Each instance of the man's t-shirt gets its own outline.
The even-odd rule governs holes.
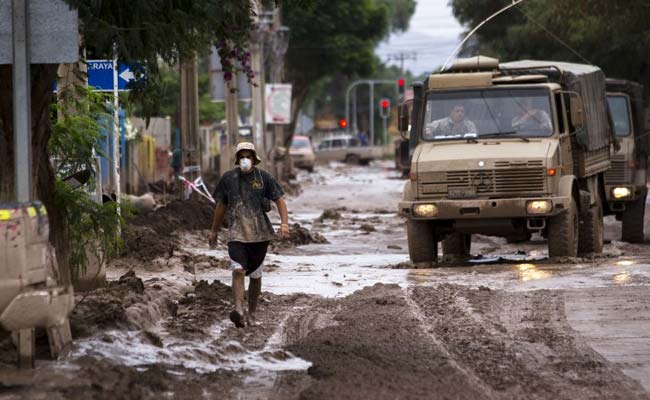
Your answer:
[[[265,198],[271,201],[276,201],[284,195],[282,188],[270,174],[263,170],[256,168],[249,174],[241,172],[238,167],[225,173],[218,183],[213,196],[215,200],[226,206],[225,222],[228,227],[227,242],[236,241],[248,243],[268,241],[272,240],[274,236],[274,231],[271,223],[266,213],[263,209],[263,202]]]

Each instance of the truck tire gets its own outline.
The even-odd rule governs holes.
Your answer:
[[[436,239],[436,234],[433,222],[424,220],[413,220],[409,219],[407,222],[407,236],[410,260],[414,263],[425,262],[437,262],[438,243]]]
[[[553,217],[549,218],[548,225],[548,245],[549,257],[573,257],[577,256],[578,248],[579,225],[576,201],[572,197],[569,206],[565,211]]]
[[[470,255],[471,243],[471,234],[466,234],[455,232],[445,238],[442,243],[443,254],[447,256],[462,257],[467,257]]]
[[[603,215],[602,206],[599,200],[595,205],[591,206],[585,215],[581,218],[579,231],[578,248],[578,254],[600,254],[603,250],[604,238]]]
[[[360,163],[360,159],[358,155],[352,154],[348,154],[347,156],[346,154],[345,161],[346,163],[352,165],[357,165]]]
[[[631,243],[640,243],[644,242],[644,225],[645,205],[647,193],[645,193],[632,202],[626,204],[626,208],[622,216],[622,240]]]

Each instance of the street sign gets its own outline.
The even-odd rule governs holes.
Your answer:
[[[265,121],[269,124],[290,124],[291,118],[291,96],[292,84],[265,84]]]
[[[93,86],[98,91],[113,91],[113,60],[87,60],[88,86]],[[118,91],[129,91],[128,84],[136,80],[135,69],[140,68],[139,66],[131,64],[118,64],[118,72],[117,76],[118,82]]]

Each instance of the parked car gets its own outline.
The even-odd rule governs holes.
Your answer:
[[[294,166],[298,168],[305,169],[310,172],[313,172],[315,162],[316,158],[310,137],[306,136],[294,136],[290,148],[289,153]]]
[[[358,138],[351,135],[338,135],[322,139],[316,149],[316,158],[319,162],[342,161],[351,164],[356,164],[367,165],[371,160],[379,158],[383,155],[383,148],[380,146],[362,146]]]

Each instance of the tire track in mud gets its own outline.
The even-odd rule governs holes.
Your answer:
[[[303,380],[303,389],[289,398],[314,399],[467,399],[487,398],[484,387],[456,367],[446,352],[437,345],[425,330],[408,299],[405,291],[397,285],[377,284],[358,291],[346,298],[335,300],[325,300],[307,312],[312,315],[295,318],[294,323],[294,333],[287,337],[287,350],[313,363],[308,372],[310,380]],[[330,316],[315,318],[316,313]],[[279,381],[276,389],[281,390]]]
[[[650,398],[640,385],[627,377],[619,370],[588,346],[584,341],[567,323],[564,308],[564,297],[562,292],[544,290],[524,293],[511,293],[499,291],[479,290],[453,285],[442,285],[438,287],[418,287],[411,291],[412,297],[426,318],[426,322],[431,328],[433,334],[455,358],[464,370],[471,371],[501,399],[646,399]]]

